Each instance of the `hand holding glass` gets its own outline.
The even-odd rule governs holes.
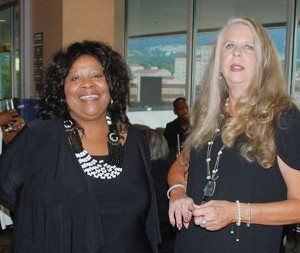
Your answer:
[[[16,109],[14,107],[13,99],[9,98],[11,99],[3,99],[2,102],[2,107],[3,111],[8,111]],[[14,126],[14,122],[9,122],[7,128],[3,129],[6,131],[10,132],[15,131]],[[17,117],[18,115],[16,112],[14,116],[11,117]]]

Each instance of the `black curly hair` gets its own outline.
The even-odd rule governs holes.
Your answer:
[[[70,117],[64,90],[64,82],[74,62],[82,55],[89,55],[95,58],[102,65],[105,77],[108,84],[111,98],[113,102],[109,104],[107,110],[112,120],[115,129],[120,132],[122,128],[121,125],[129,125],[129,120],[126,114],[126,110],[129,100],[129,84],[131,77],[129,68],[119,53],[115,51],[109,46],[102,42],[83,40],[85,41],[72,43],[69,46],[54,54],[52,62],[46,70],[44,84],[40,90],[42,104],[41,113],[41,117],[46,118],[66,118]]]

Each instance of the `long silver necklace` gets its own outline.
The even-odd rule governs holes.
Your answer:
[[[84,172],[86,174],[95,178],[104,179],[111,179],[115,178],[120,175],[123,170],[122,166],[123,164],[124,153],[124,149],[120,141],[119,136],[114,133],[111,128],[112,123],[110,117],[106,115],[106,118],[109,128],[107,146],[108,144],[108,156],[103,159],[94,159],[83,147],[77,128],[71,119],[65,120],[64,123],[69,142],[75,153],[75,155]]]
[[[211,140],[208,141],[206,164],[207,162],[207,180],[213,180],[213,181],[217,180],[219,176],[216,176],[216,175],[218,171],[220,158],[222,154],[225,147],[224,143],[218,152],[216,160],[212,171],[210,166],[211,158],[211,150],[214,143],[216,137],[220,131],[220,128],[217,128]]]
[[[216,188],[216,181],[219,177],[217,175],[219,168],[219,162],[224,149],[225,149],[225,145],[223,144],[219,151],[218,151],[216,160],[213,168],[211,171],[211,151],[216,137],[219,133],[223,122],[225,118],[225,114],[221,114],[220,117],[220,123],[216,130],[215,131],[213,137],[208,141],[207,146],[207,155],[206,159],[207,169],[207,175],[206,177],[207,181],[203,189],[205,198],[206,197],[212,197]],[[225,105],[225,112],[227,109],[229,99],[227,97]]]

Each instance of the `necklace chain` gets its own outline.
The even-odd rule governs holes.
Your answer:
[[[111,121],[110,117],[106,116],[107,121],[110,130],[108,134],[108,139],[107,143],[108,147],[108,156],[103,159],[98,160],[91,157],[91,156],[83,147],[77,128],[72,120],[65,120],[64,123],[69,142],[75,153],[75,155],[84,172],[86,174],[95,178],[106,179],[111,179],[115,178],[120,175],[123,170],[122,166],[123,164],[124,152],[124,148],[120,142],[119,138],[111,129]]]
[[[207,180],[212,180],[214,181],[218,179],[218,176],[216,177],[218,170],[220,158],[222,154],[225,147],[224,143],[219,151],[218,150],[217,156],[213,170],[211,171],[210,165],[211,159],[211,150],[214,143],[216,137],[220,131],[220,128],[217,128],[215,131],[213,138],[208,142],[207,155],[206,161],[207,163]]]
[[[222,114],[220,116],[220,122],[219,126],[215,131],[213,136],[208,142],[206,164],[207,162],[207,180],[211,180],[214,181],[218,179],[220,177],[215,175],[219,172],[218,171],[220,158],[222,154],[224,149],[225,149],[225,145],[223,144],[220,150],[218,151],[216,160],[212,171],[210,166],[211,160],[211,150],[215,140],[220,131],[221,126],[225,118],[225,116],[226,115]],[[227,98],[225,104],[225,114],[227,109],[229,101],[229,98]]]

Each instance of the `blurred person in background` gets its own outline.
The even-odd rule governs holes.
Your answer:
[[[168,160],[169,150],[168,144],[164,136],[160,131],[148,128],[150,129],[143,129],[143,133],[144,133],[149,144],[151,157],[151,161],[152,167],[151,172],[153,179],[157,203],[161,234],[162,238],[162,242],[159,246],[159,253],[173,253],[174,249],[174,243],[176,232],[175,228],[170,224],[168,217],[168,212],[169,202],[166,193],[168,186],[167,177],[171,164]]]
[[[176,158],[176,157],[180,152],[182,148],[182,146],[187,136],[187,133],[189,129],[190,124],[189,123],[189,108],[186,99],[183,97],[179,97],[174,100],[173,105],[173,111],[177,118],[170,122],[166,124],[165,130],[164,131],[164,135],[168,143],[170,151],[169,158],[169,159],[172,163]]]
[[[0,153],[1,155],[2,151],[17,134],[22,130],[25,125],[25,122],[23,118],[19,116],[16,110],[10,110],[6,111],[0,112],[0,124],[1,128],[0,135]],[[1,229],[3,230],[12,228],[13,222],[14,213],[2,205],[0,205],[0,219]],[[7,131],[6,127],[11,123],[13,127],[13,131]]]

